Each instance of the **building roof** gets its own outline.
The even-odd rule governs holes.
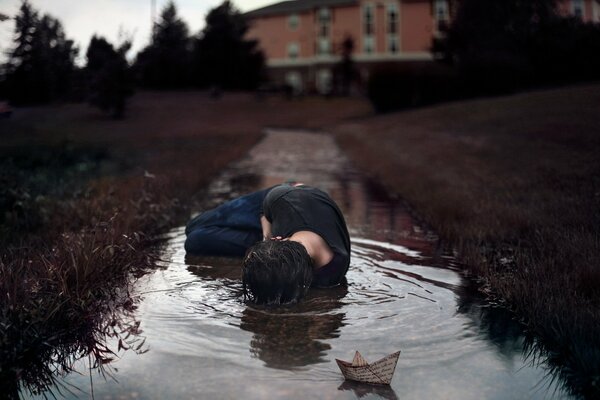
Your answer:
[[[277,3],[254,10],[247,12],[245,15],[250,18],[274,15],[296,13],[322,7],[328,7],[344,5],[352,5],[357,3],[357,0],[289,0]]]

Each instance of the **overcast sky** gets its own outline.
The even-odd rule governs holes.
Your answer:
[[[68,37],[74,40],[80,49],[80,62],[82,61],[90,39],[94,33],[105,37],[113,43],[119,40],[120,30],[133,37],[133,48],[130,57],[147,44],[150,36],[151,14],[151,0],[30,0],[31,4],[41,13],[48,13],[57,18],[61,21]],[[192,33],[198,32],[204,26],[204,19],[208,10],[220,4],[223,0],[175,0],[179,14],[188,24]],[[14,28],[14,20],[8,20],[0,23],[0,50],[4,53],[12,46],[12,40]],[[275,3],[280,0],[234,0],[233,3],[242,11],[248,11],[266,5]],[[17,14],[22,0],[0,0],[0,13],[8,15],[12,17]],[[156,0],[157,15],[169,0]],[[0,58],[5,60],[3,53]]]

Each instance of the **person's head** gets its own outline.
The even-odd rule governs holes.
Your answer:
[[[309,290],[313,276],[313,262],[302,243],[288,240],[284,241],[267,240],[257,243],[248,250],[244,259],[242,277],[244,293],[253,302],[259,304],[281,304],[298,302]]]

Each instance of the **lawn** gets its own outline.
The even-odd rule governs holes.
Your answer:
[[[573,87],[533,92],[497,98],[465,101],[351,121],[338,125],[335,130],[338,141],[359,167],[385,186],[390,193],[405,200],[419,218],[439,235],[448,250],[454,252],[470,274],[481,281],[482,289],[489,297],[505,304],[527,323],[529,329],[544,346],[544,357],[549,358],[580,394],[598,394],[600,388],[600,284],[600,84],[591,84]]]

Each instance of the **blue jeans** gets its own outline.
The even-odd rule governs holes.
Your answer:
[[[187,237],[184,245],[186,252],[198,255],[228,256],[243,257],[247,249],[262,239],[262,230],[260,222],[263,201],[270,188],[236,198],[223,204],[216,208],[202,213],[194,218],[187,224],[185,232]]]

